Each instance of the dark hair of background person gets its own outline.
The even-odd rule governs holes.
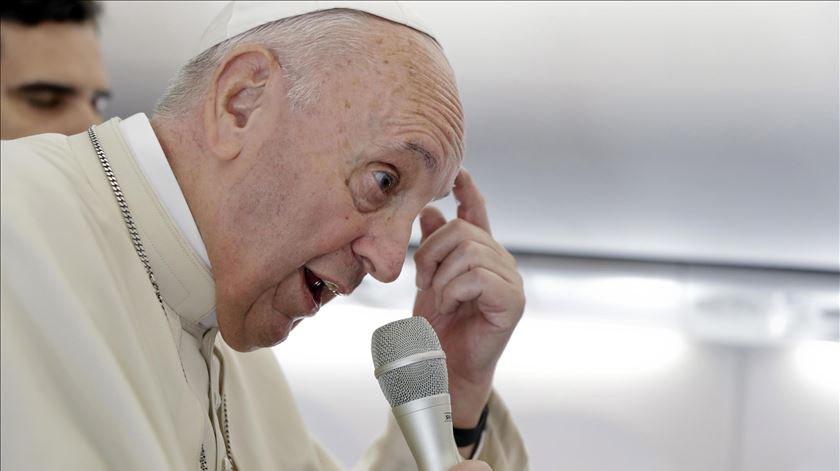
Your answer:
[[[81,23],[90,22],[96,25],[96,21],[101,11],[100,5],[92,1],[45,0],[37,1],[6,0],[0,2],[0,20],[14,22],[29,26],[34,26],[44,22],[72,22]]]
[[[104,6],[101,2],[73,0],[0,0],[0,59],[3,65],[0,95],[0,139],[10,139],[50,132],[56,132],[68,135],[83,131],[88,125],[102,122],[102,111],[110,94],[107,75],[104,69],[98,37],[98,19]]]
[[[5,0],[0,0],[0,21],[12,22],[32,27],[47,22],[72,22],[82,24],[89,22],[98,29],[97,19],[101,13],[101,6],[96,2],[88,0]],[[2,54],[2,38],[0,34],[0,54]]]

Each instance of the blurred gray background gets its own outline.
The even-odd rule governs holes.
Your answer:
[[[840,388],[840,345],[838,339],[840,268],[840,170],[838,152],[838,2],[409,2],[434,30],[456,71],[467,118],[467,165],[487,197],[495,237],[517,254],[527,284],[527,312],[498,369],[497,387],[513,411],[529,445],[535,470],[718,471],[836,471],[838,467],[838,392]],[[388,410],[372,376],[368,347],[373,328],[411,310],[413,266],[409,263],[395,285],[364,284],[358,294],[331,304],[276,349],[313,431],[349,467],[381,429]],[[115,96],[109,114],[123,117],[150,110],[172,74],[191,55],[206,24],[224,4],[208,2],[119,2],[106,2],[101,37]]]

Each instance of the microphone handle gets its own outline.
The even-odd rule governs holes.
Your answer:
[[[419,399],[394,407],[392,411],[418,466],[418,471],[447,471],[462,461],[461,457],[454,441],[450,398],[449,394],[440,394]]]

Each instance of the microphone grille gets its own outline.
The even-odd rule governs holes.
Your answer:
[[[386,398],[393,407],[418,399],[434,395],[448,393],[448,376],[445,358],[434,358],[414,362],[379,375],[377,379]],[[421,317],[412,317],[387,324],[379,328],[373,333],[371,350],[375,368],[417,354],[442,350],[438,338],[428,321]]]
[[[438,351],[442,349],[436,334],[426,319],[422,317],[411,317],[386,324],[375,330],[372,337],[372,355],[375,369],[383,365],[414,354],[432,351]]]

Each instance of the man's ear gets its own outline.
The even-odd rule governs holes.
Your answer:
[[[216,71],[210,85],[204,111],[204,124],[210,150],[220,159],[233,159],[239,155],[246,140],[246,136],[256,125],[261,114],[266,114],[270,94],[265,89],[271,80],[280,78],[279,65],[275,58],[266,48],[254,44],[237,49],[226,57]]]

